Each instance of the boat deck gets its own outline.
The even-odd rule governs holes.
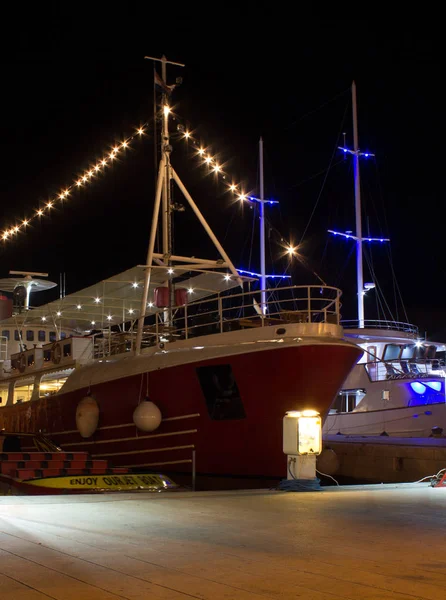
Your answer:
[[[232,599],[264,600],[268,598],[318,600],[355,599],[381,600],[392,599],[438,599],[444,596],[446,581],[446,561],[444,557],[444,531],[446,523],[446,488],[431,488],[424,484],[391,485],[326,488],[323,492],[291,493],[272,491],[218,492],[193,492],[158,494],[137,493],[108,496],[54,497],[0,497],[0,587],[2,600],[141,600],[147,598],[174,600],[193,598],[209,600]]]

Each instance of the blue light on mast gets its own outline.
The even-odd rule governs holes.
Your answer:
[[[268,275],[267,273],[266,277],[272,279],[290,279],[292,275],[284,275],[286,274],[280,275]],[[261,274],[254,272],[253,272],[246,270],[241,269],[237,269],[238,272],[242,274],[246,274],[255,277],[261,277]]]
[[[330,233],[337,236],[341,236],[347,239],[353,239],[357,241],[358,241],[358,237],[349,233],[344,233],[339,231],[331,230],[326,230]],[[390,241],[390,238],[372,238],[368,237],[366,238],[362,238],[362,242],[379,242],[381,243]]]

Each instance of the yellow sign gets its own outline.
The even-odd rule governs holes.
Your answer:
[[[178,487],[175,483],[165,476],[156,474],[123,474],[125,475],[86,476],[58,477],[46,478],[35,480],[28,480],[23,482],[29,485],[56,489],[79,490],[79,489],[97,491],[144,490],[162,490],[173,489]]]

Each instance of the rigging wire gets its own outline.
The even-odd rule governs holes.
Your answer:
[[[289,129],[314,114],[340,97],[346,94],[346,93],[350,93],[351,90],[350,85],[348,88],[340,92],[333,97],[322,104],[316,108],[311,110],[300,117],[294,121],[288,126],[284,129]]]
[[[380,298],[380,304],[385,318],[387,313],[390,316],[391,320],[395,321],[395,318],[385,297],[375,273],[372,261],[370,259],[369,250],[367,247],[364,252],[364,256],[368,265],[371,274],[376,287],[377,292],[376,296]],[[384,304],[388,312],[384,309]]]
[[[344,158],[341,158],[341,159],[330,166],[326,168],[319,171],[313,175],[307,178],[296,184],[293,184],[290,188],[290,189],[299,187],[304,184],[309,182],[321,175],[332,169],[337,166],[345,162]]]
[[[389,242],[387,246],[387,249],[390,267],[393,279],[395,289],[398,294],[399,298],[406,322],[407,322],[408,324],[409,320],[399,284],[395,272],[393,258],[392,254],[391,243]],[[387,231],[389,231],[386,208],[384,198],[379,171],[377,158],[375,157],[373,162],[374,162],[378,187],[382,205],[383,209],[384,220],[385,226]]]
[[[338,148],[338,142],[343,129],[346,115],[349,104],[347,101],[344,111],[340,126],[332,154],[330,159],[329,164],[324,177],[320,191],[313,208],[306,226],[304,230],[300,240],[299,245],[301,244],[305,236],[314,215],[317,207],[322,195],[330,170]]]

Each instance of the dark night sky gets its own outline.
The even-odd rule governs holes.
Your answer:
[[[180,122],[187,123],[228,162],[228,170],[254,190],[257,184],[257,145],[260,134],[265,140],[266,193],[281,202],[269,211],[272,224],[288,239],[299,241],[322,188],[320,199],[300,249],[310,269],[296,265],[291,269],[296,283],[317,282],[310,270],[315,270],[326,282],[344,289],[344,318],[355,318],[354,259],[349,242],[329,239],[326,228],[354,229],[352,164],[336,154],[324,186],[323,182],[340,130],[352,142],[349,87],[354,77],[358,86],[360,147],[376,153],[378,159],[361,165],[365,226],[372,234],[391,237],[393,264],[410,321],[437,337],[446,333],[442,296],[446,275],[443,256],[443,99],[441,91],[444,56],[442,41],[429,24],[380,25],[364,21],[292,20],[279,3],[275,13],[270,4],[246,2],[233,9],[227,4],[216,17],[200,9],[175,9],[168,16],[166,41],[155,30],[156,14],[127,13],[99,26],[80,16],[51,11],[38,17],[39,28],[13,19],[0,57],[2,76],[2,133],[0,143],[1,229],[24,216],[68,184],[106,149],[152,115],[152,63],[142,60],[145,53],[186,63],[186,69],[171,70],[171,76],[185,78],[173,99]],[[0,276],[12,269],[47,271],[56,282],[60,272],[66,272],[68,293],[145,260],[154,188],[153,146],[151,133],[143,143],[137,143],[129,156],[81,194],[74,194],[65,207],[33,227],[33,231],[0,248]],[[174,142],[173,163],[238,267],[249,266],[252,211],[235,205],[189,155],[183,142]],[[211,256],[213,251],[188,212],[176,216],[177,252]],[[394,308],[394,290],[386,247],[373,247],[373,266],[390,306]],[[270,256],[276,260],[280,252],[276,234],[270,234]],[[369,295],[366,310],[374,318],[375,296]],[[251,257],[251,268],[258,270],[256,246]],[[284,264],[270,262],[269,270],[280,271]],[[393,316],[406,320],[400,306]]]

